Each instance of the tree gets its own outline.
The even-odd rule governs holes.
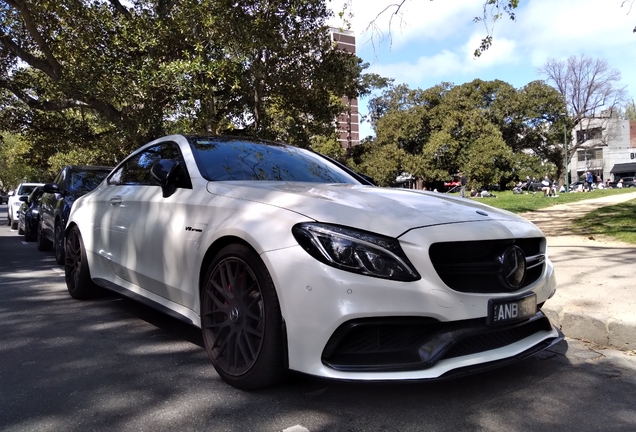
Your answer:
[[[584,55],[570,57],[564,61],[559,61],[555,59],[550,59],[537,71],[546,77],[548,83],[552,84],[564,98],[569,113],[575,124],[579,124],[583,118],[594,117],[600,114],[600,110],[616,110],[625,99],[626,93],[626,87],[621,85],[621,75],[618,70],[610,68],[606,60],[602,59],[593,59]]]
[[[347,165],[355,171],[366,175],[372,177],[379,186],[393,186],[397,177],[403,171],[405,156],[405,152],[394,143],[383,144],[372,141],[367,141],[353,148],[353,155],[347,160]]]
[[[357,97],[362,88],[360,59],[334,48],[325,21],[330,15],[323,0],[241,0],[229,3],[222,0],[181,1],[147,0],[124,2],[117,0],[86,0],[52,1],[7,0],[0,3],[0,101],[2,109],[0,128],[27,135],[42,164],[57,152],[70,152],[78,143],[93,150],[96,157],[108,156],[117,158],[150,139],[172,132],[199,133],[237,133],[284,140],[307,147],[312,136],[331,133],[338,113],[342,112],[341,96]]]
[[[3,189],[15,188],[20,183],[24,181],[38,181],[44,177],[42,172],[33,167],[29,162],[28,158],[31,148],[28,142],[19,135],[4,132],[0,134],[0,187]]]
[[[538,71],[547,78],[547,82],[553,85],[561,95],[566,104],[573,128],[577,130],[577,137],[582,137],[589,128],[599,128],[605,130],[604,134],[596,135],[602,140],[607,141],[613,139],[619,131],[612,127],[610,120],[617,115],[626,96],[626,87],[621,84],[621,73],[617,70],[611,69],[606,60],[602,59],[593,59],[584,55],[570,57],[564,61],[549,59]],[[573,154],[579,149],[587,145],[585,139],[578,138],[569,147],[569,153]]]
[[[625,105],[622,111],[622,117],[627,120],[634,121],[636,121],[636,102],[633,100],[625,104]]]
[[[484,186],[495,183],[505,185],[521,177],[553,174],[563,157],[560,145],[564,126],[569,122],[563,99],[556,90],[542,82],[533,82],[518,90],[501,80],[489,81],[475,80],[460,86],[443,83],[426,90],[413,90],[404,85],[390,86],[379,96],[370,101],[370,119],[377,135],[367,155],[362,153],[360,166],[364,171],[372,160],[385,166],[384,172],[407,172],[426,182],[442,181],[461,170],[467,173],[473,185]],[[391,156],[384,159],[380,156],[384,147]],[[397,149],[401,150],[400,157],[395,157]]]

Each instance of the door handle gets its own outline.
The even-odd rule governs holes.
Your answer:
[[[120,205],[122,201],[122,198],[119,196],[117,196],[110,199],[110,204],[114,206]]]

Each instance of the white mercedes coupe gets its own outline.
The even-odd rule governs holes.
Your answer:
[[[426,380],[447,378],[496,367],[526,358],[560,341],[563,337],[540,309],[556,290],[555,276],[543,234],[535,225],[514,214],[464,199],[433,192],[377,187],[343,165],[315,153],[287,145],[244,138],[173,135],[156,140],[133,152],[111,172],[98,188],[75,201],[66,230],[65,280],[72,298],[89,299],[100,287],[131,297],[201,328],[205,347],[218,374],[230,385],[247,390],[274,384],[289,370],[331,379],[354,380]]]

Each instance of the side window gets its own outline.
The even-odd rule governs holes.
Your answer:
[[[108,181],[109,184],[122,185],[148,185],[157,186],[152,178],[150,171],[153,164],[161,159],[171,159],[181,163],[182,169],[177,181],[177,187],[186,188],[191,188],[191,184],[187,172],[183,158],[177,144],[171,142],[167,142],[153,146],[130,158],[111,175]]]
[[[64,181],[65,179],[66,170],[64,168],[58,175],[55,180],[54,182],[63,190],[65,187]]]

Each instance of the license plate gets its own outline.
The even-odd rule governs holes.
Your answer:
[[[489,300],[488,324],[495,325],[519,321],[535,315],[537,310],[536,294],[532,293],[523,297],[512,299],[507,299],[497,300],[493,299]]]

